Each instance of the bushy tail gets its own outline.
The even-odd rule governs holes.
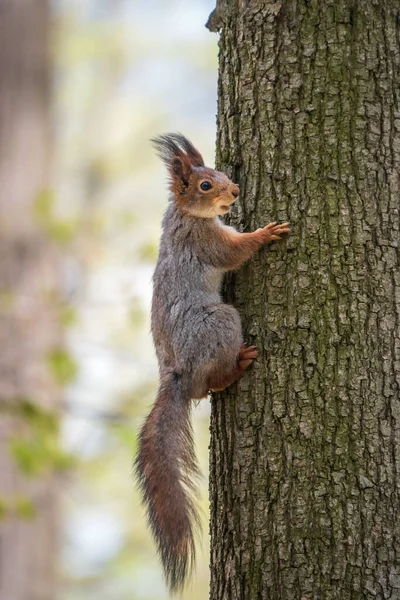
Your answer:
[[[162,375],[156,401],[142,428],[139,438],[139,450],[135,465],[136,475],[141,489],[143,502],[146,507],[149,524],[158,548],[167,582],[171,593],[179,591],[184,585],[194,564],[195,553],[194,536],[194,529],[199,523],[199,517],[193,502],[194,480],[198,473],[198,469],[194,449],[190,413],[190,398],[185,394],[180,376],[171,372]]]

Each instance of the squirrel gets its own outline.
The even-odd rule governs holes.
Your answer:
[[[257,356],[256,347],[244,344],[239,314],[233,306],[223,303],[219,291],[224,272],[237,268],[265,244],[281,239],[281,235],[290,232],[289,224],[273,222],[251,233],[241,233],[223,223],[218,217],[227,214],[239,195],[239,187],[222,172],[206,167],[199,151],[182,134],[166,134],[153,139],[153,143],[169,174],[171,197],[163,219],[161,243],[153,280],[153,295],[151,317],[151,328],[159,364],[160,382],[156,400],[139,434],[139,449],[135,464],[135,470],[152,533],[161,559],[167,584],[172,594],[182,589],[194,564],[195,552],[194,535],[199,519],[193,498],[198,470],[194,449],[191,422],[191,400],[205,398],[210,391],[221,391],[240,377]]]

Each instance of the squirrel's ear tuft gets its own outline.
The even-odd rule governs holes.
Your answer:
[[[191,163],[194,167],[199,167],[204,166],[204,161],[200,153],[193,145],[190,141],[181,134],[170,134],[170,138],[185,152],[189,159]]]
[[[158,154],[165,164],[170,167],[172,162],[175,157],[181,157],[185,155],[192,166],[197,167],[204,166],[204,162],[202,156],[189,140],[181,134],[175,133],[171,133],[169,134],[161,135],[151,140],[156,149]]]
[[[183,194],[189,184],[189,179],[193,167],[204,166],[204,162],[201,155],[191,143],[182,134],[165,134],[151,140],[156,149],[159,156],[167,166],[171,179],[171,189],[174,193]]]

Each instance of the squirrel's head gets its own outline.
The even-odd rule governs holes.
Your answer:
[[[223,173],[205,166],[202,156],[191,143],[183,136],[179,134],[166,134],[153,139],[152,141],[159,155],[167,167],[170,177],[170,187],[177,205],[184,211],[194,216],[202,218],[210,218],[228,213],[230,206],[237,198],[239,194],[239,187],[235,184]]]

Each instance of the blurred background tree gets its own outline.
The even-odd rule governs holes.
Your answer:
[[[30,2],[2,2],[0,9],[0,318],[0,396],[1,400],[0,443],[0,466],[1,480],[0,503],[0,569],[1,575],[0,600],[52,599],[56,597],[55,560],[59,527],[58,494],[61,485],[57,473],[63,464],[63,455],[57,444],[57,415],[61,398],[57,383],[65,366],[71,364],[61,346],[59,277],[60,259],[54,243],[41,220],[43,209],[49,197],[50,113],[48,44],[49,34],[49,7],[45,0]],[[47,223],[53,222],[47,212]]]

